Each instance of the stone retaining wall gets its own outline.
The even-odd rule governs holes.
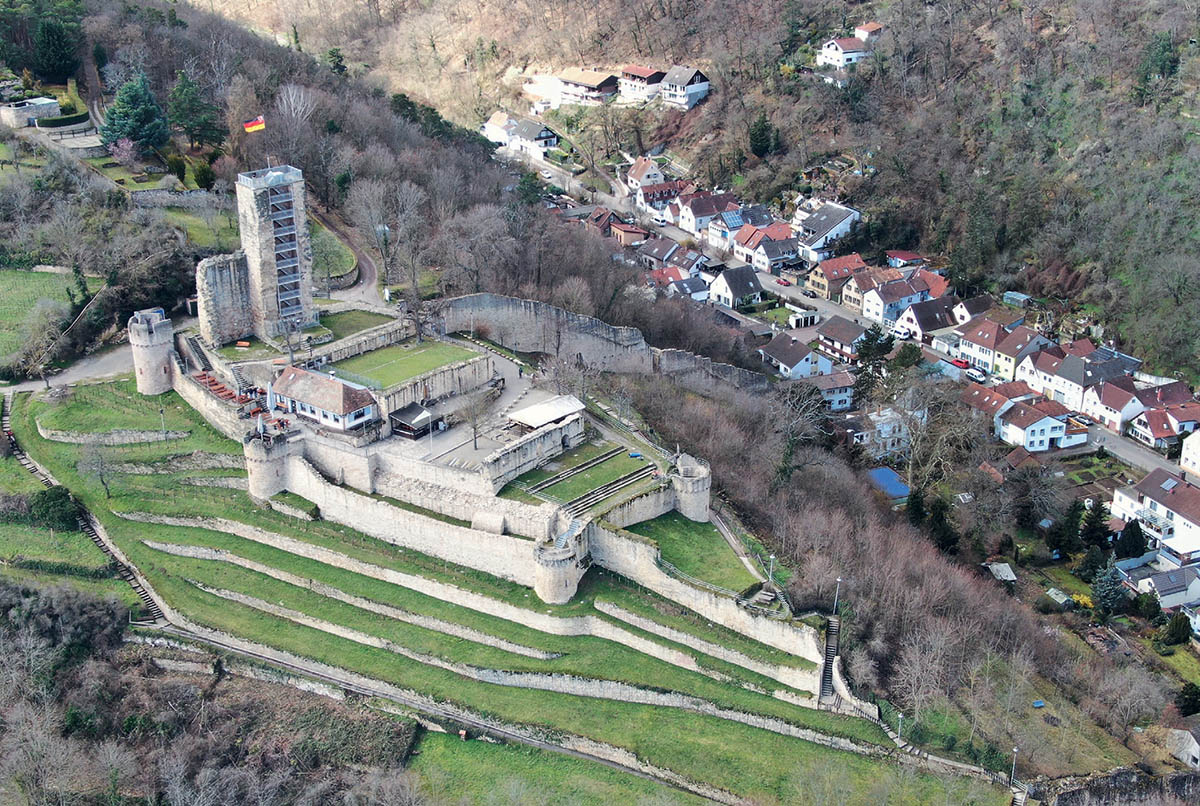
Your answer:
[[[385,390],[381,396],[385,415],[402,408],[410,403],[428,400],[437,400],[478,389],[490,381],[495,373],[493,362],[490,355],[486,354],[438,368]]]
[[[173,389],[214,428],[230,439],[240,442],[251,427],[248,420],[242,420],[239,416],[239,407],[221,400],[213,395],[194,378],[179,370],[178,365],[172,360],[171,365]]]
[[[490,480],[493,492],[498,492],[510,481],[529,471],[537,468],[568,450],[583,443],[585,436],[585,422],[581,414],[574,414],[560,422],[546,425],[496,450],[482,461],[482,474]]]
[[[623,528],[662,516],[676,508],[676,496],[674,488],[667,484],[659,489],[623,502],[604,513],[603,520],[619,528]]]
[[[122,429],[93,433],[64,431],[46,428],[39,422],[34,422],[42,439],[59,442],[86,445],[101,445],[110,446],[168,441],[172,439],[182,439],[191,435],[189,431],[169,431],[165,432],[161,431]]]

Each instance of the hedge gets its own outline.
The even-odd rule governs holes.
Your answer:
[[[68,126],[89,121],[90,115],[86,110],[79,113],[54,117],[41,118],[37,119],[36,124],[37,128],[56,128]]]

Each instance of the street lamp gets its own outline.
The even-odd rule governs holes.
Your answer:
[[[162,432],[162,436],[164,443],[167,441],[167,436],[165,426],[165,415],[164,406],[160,405],[159,411],[160,415],[160,421]]]
[[[1013,755],[1012,769],[1010,775],[1010,787],[1015,781],[1015,771],[1017,760],[1018,748],[1014,747],[1012,751]]]
[[[773,553],[769,557],[768,582],[771,587],[774,587],[773,577],[773,573],[775,564],[776,557]]]
[[[840,591],[840,585],[843,579],[839,576],[836,580],[835,597],[833,607],[833,614],[837,616],[837,610],[838,602]]]
[[[899,721],[897,735],[898,739],[902,742],[902,737],[903,719],[904,717],[903,712],[899,712]]]

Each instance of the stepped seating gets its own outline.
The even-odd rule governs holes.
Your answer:
[[[531,493],[536,493],[594,467],[623,452],[626,448],[619,446],[599,456],[561,472],[541,482],[531,485],[526,490]]]
[[[565,504],[565,512],[572,517],[577,517],[583,514],[592,506],[602,501],[642,479],[651,477],[657,469],[654,465],[648,464],[643,467],[617,479],[600,486],[589,492]]]

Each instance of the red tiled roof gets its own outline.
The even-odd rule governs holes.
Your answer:
[[[866,50],[865,44],[860,40],[854,37],[847,37],[843,38],[836,38],[833,40],[843,52],[860,52]]]
[[[1155,439],[1164,439],[1177,435],[1166,408],[1153,408],[1145,411],[1138,417],[1146,422],[1147,429]]]
[[[665,74],[664,71],[640,65],[628,65],[622,68],[622,72],[631,75],[646,79],[650,78],[657,74]]]
[[[1093,353],[1097,349],[1095,344],[1089,339],[1084,338],[1070,342],[1061,346],[1066,355],[1075,355],[1080,357],[1084,357]]]
[[[1156,405],[1167,405],[1186,402],[1192,399],[1192,394],[1188,387],[1182,381],[1173,381],[1160,386],[1139,390],[1135,394],[1143,404],[1149,406]]]
[[[1041,466],[1041,462],[1023,447],[1019,446],[1006,455],[1005,460],[1008,465],[1014,469],[1019,469],[1027,465]]]
[[[931,298],[937,298],[946,294],[950,287],[949,281],[944,277],[934,272],[921,268],[913,275],[926,283],[928,287]]]
[[[1022,325],[1015,328],[1000,340],[997,351],[1007,356],[1015,358],[1041,335],[1038,332]]]
[[[639,156],[634,162],[627,173],[632,178],[640,180],[649,172],[653,170],[658,170],[658,165],[652,160],[644,156]]]
[[[1057,418],[1067,416],[1072,412],[1062,404],[1056,401],[1048,399],[1044,399],[1032,404],[1033,408],[1047,416]]]
[[[635,234],[648,235],[647,231],[634,225],[628,224],[618,221],[613,221],[610,225],[612,229]]]
[[[1120,411],[1131,401],[1139,397],[1133,378],[1129,376],[1119,376],[1092,388],[1098,396],[1099,402],[1104,406],[1115,411]]]
[[[1000,394],[980,384],[972,382],[965,387],[960,398],[966,404],[990,416],[994,416],[997,411],[1010,401],[1010,398]]]
[[[995,350],[1000,341],[1007,335],[1007,331],[999,324],[989,319],[985,315],[973,319],[960,327],[957,331],[963,340],[991,350]]]
[[[894,259],[906,262],[924,261],[924,257],[914,252],[902,250],[887,250],[884,255],[890,259]]]
[[[991,391],[996,394],[1011,399],[1026,396],[1031,396],[1036,394],[1032,388],[1024,381],[1011,381],[991,387]]]
[[[858,26],[857,26],[856,30],[863,30],[872,33],[883,30],[883,25],[877,22],[871,21]]]
[[[684,279],[688,277],[688,273],[676,266],[666,266],[666,267],[655,269],[649,273],[656,285],[664,287],[673,282]]]
[[[1024,430],[1051,416],[1035,407],[1023,402],[1017,402],[1000,416],[1001,420],[1018,428]]]
[[[857,252],[852,254],[823,261],[818,264],[818,269],[830,280],[847,278],[854,273],[866,269],[866,264]]]

